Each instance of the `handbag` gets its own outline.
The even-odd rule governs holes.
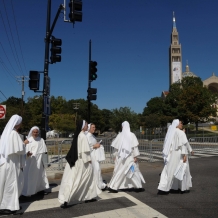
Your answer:
[[[187,164],[188,163],[183,163],[183,161],[181,161],[177,167],[174,174],[174,177],[179,180],[182,181],[186,172]]]

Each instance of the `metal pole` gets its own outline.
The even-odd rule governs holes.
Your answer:
[[[51,6],[51,0],[48,0],[47,7],[47,18],[46,29],[45,46],[44,66],[44,72],[43,89],[43,94],[42,111],[41,129],[41,136],[45,141],[46,139],[46,120],[48,123],[48,118],[44,111],[45,101],[47,97],[47,87],[46,80],[48,76],[49,60],[49,44],[50,26]],[[45,167],[49,166],[48,165],[48,155],[46,154],[47,155],[43,155],[43,162]]]
[[[88,99],[88,123],[90,123],[91,111],[91,103],[89,97]],[[89,65],[90,67],[91,55],[91,40],[90,38],[89,45]],[[88,89],[91,88],[91,81],[89,79],[90,70],[89,68],[88,77]]]

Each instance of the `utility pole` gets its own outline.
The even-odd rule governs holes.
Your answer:
[[[27,79],[30,77],[26,76],[15,76],[20,79],[22,80],[17,80],[18,82],[22,82],[22,89],[21,93],[22,97],[20,98],[22,98],[21,107],[21,116],[23,116],[24,112],[24,103],[23,105],[24,99],[24,94],[25,96],[24,87],[24,82],[25,82],[29,81],[24,79],[26,78]]]
[[[77,114],[77,110],[79,109],[80,103],[76,103],[78,102],[74,103],[73,102],[73,106],[74,108],[72,109],[76,110],[75,120],[75,124],[76,126]]]

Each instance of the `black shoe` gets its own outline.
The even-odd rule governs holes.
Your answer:
[[[184,191],[180,191],[180,194],[189,193],[190,193],[190,190],[186,190]]]
[[[135,192],[144,192],[146,190],[143,188],[139,188],[135,189]]]
[[[85,203],[88,203],[97,201],[97,199],[92,199],[88,200],[85,200]]]
[[[168,192],[163,191],[159,190],[158,190],[157,196],[158,195],[168,195],[170,193]]]
[[[44,192],[44,195],[47,195],[52,192]]]
[[[110,194],[111,193],[118,193],[118,191],[110,188],[108,188]]]
[[[109,190],[108,189],[107,185],[104,189],[100,189],[103,191]]]
[[[63,202],[65,203],[60,206],[62,208],[67,208],[68,207],[68,203],[67,202]]]
[[[10,215],[14,213],[14,211],[3,209],[4,210],[0,210],[0,215]]]

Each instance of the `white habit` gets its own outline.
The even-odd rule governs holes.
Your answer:
[[[91,154],[91,158],[94,174],[94,179],[96,180],[97,190],[100,189],[104,189],[106,186],[107,185],[103,182],[101,174],[100,161],[101,161],[105,160],[104,147],[101,145],[99,148],[95,149],[93,147],[97,142],[96,138],[94,137],[92,133],[88,132],[86,135],[90,148]]]
[[[23,173],[21,170],[22,166],[23,168],[24,162],[23,157],[25,153],[25,147],[18,133],[14,130],[12,130],[9,136],[9,138],[7,142],[7,158],[5,158],[1,153],[0,156],[0,161],[1,159],[0,168],[0,209],[5,209],[13,211],[18,210],[19,210],[20,206],[19,205],[19,197],[21,193],[23,186]],[[1,140],[0,143],[1,145]]]
[[[69,203],[75,201],[79,201],[90,200],[96,197],[97,197],[97,193],[95,181],[93,178],[93,171],[92,164],[88,162],[91,161],[90,150],[90,149],[86,136],[83,131],[81,131],[78,137],[77,143],[78,155],[78,159],[75,163],[75,164],[71,169],[69,164],[67,163],[65,167],[64,173],[62,179],[58,197],[59,202],[63,204],[65,202]]]
[[[112,189],[117,190],[117,189],[138,188],[142,188],[142,182],[145,183],[143,176],[140,171],[138,163],[134,163],[134,157],[136,157],[140,155],[138,148],[138,141],[134,133],[130,132],[130,139],[129,144],[130,142],[131,148],[130,153],[126,156],[122,158],[119,154],[120,154],[120,150],[124,150],[120,147],[121,145],[122,136],[120,132],[110,146],[114,147],[114,156],[116,157],[115,161],[115,165],[113,175],[110,182],[108,186]],[[130,172],[132,166],[134,166],[134,170],[131,176],[129,176],[129,170]]]
[[[26,146],[26,153],[31,152],[32,154],[33,155],[26,158],[26,162],[24,168],[24,185],[22,193],[22,195],[27,196],[33,195],[40,191],[42,191],[49,188],[49,183],[47,177],[46,172],[43,165],[42,158],[43,153],[47,153],[47,149],[43,138],[38,137],[34,139],[32,136],[28,139],[29,143]]]
[[[184,132],[178,128],[176,128],[170,147],[169,153],[167,158],[166,159],[164,167],[161,174],[160,182],[158,187],[158,191],[159,190],[167,192],[171,190],[170,189],[176,190],[180,189],[181,191],[185,191],[190,189],[191,186],[192,188],[192,183],[191,178],[188,157],[186,163],[187,163],[187,167],[182,181],[179,180],[174,177],[174,174],[178,166],[182,161],[183,163],[183,157],[184,155],[188,156],[188,151],[192,151],[191,147],[187,149],[187,146],[190,146],[188,142],[187,138]]]

